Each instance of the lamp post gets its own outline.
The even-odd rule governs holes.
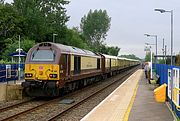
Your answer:
[[[155,37],[155,42],[156,48],[156,52],[155,65],[157,62],[157,35],[144,34],[145,36],[150,37]]]
[[[164,61],[164,51],[165,53],[164,44],[164,37],[163,39],[163,46],[162,50],[163,54],[163,63]]]
[[[166,12],[171,13],[171,67],[173,64],[173,55],[172,57],[173,53],[173,10],[169,10],[169,11],[162,9],[154,9],[155,11],[159,11],[161,13],[165,13]]]
[[[54,33],[53,34],[53,44],[55,41],[55,36],[59,35]]]
[[[167,49],[166,51],[167,45],[165,45],[165,65],[166,63],[166,55]]]
[[[18,50],[19,54],[19,58],[18,69],[18,74],[19,72],[18,77],[19,82],[20,80],[20,58],[21,60],[20,55],[20,50],[21,52],[20,47],[20,34],[19,36],[19,52]],[[16,82],[15,81],[15,83],[16,83]]]

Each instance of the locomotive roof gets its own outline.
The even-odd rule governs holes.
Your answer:
[[[100,56],[95,53],[91,51],[83,49],[77,48],[78,47],[69,46],[57,43],[45,42],[42,43],[41,43],[38,45],[44,44],[48,44],[53,45],[61,50],[61,53],[66,53],[70,54],[83,55],[98,56]]]

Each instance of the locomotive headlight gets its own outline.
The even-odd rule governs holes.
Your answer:
[[[52,76],[54,75],[50,74],[49,77],[52,78]]]
[[[52,78],[57,78],[57,74],[49,74],[49,77]]]
[[[26,73],[25,76],[27,78],[33,77],[33,74],[31,73]]]

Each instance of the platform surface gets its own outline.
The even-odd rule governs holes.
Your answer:
[[[156,103],[153,94],[153,88],[146,82],[148,81],[144,79],[144,73],[142,69],[140,69],[133,74],[122,84],[115,90],[105,99],[91,111],[83,118],[82,117],[81,121],[174,121],[174,119],[170,111],[165,103]]]
[[[138,88],[135,100],[132,107],[129,117],[129,121],[175,121],[172,114],[168,108],[166,104],[167,103],[157,103],[154,98],[153,92],[153,88],[149,83],[148,85],[146,78],[145,80],[144,74],[142,78],[139,82],[138,87]]]
[[[20,80],[15,80],[3,82],[0,82],[0,84],[13,84],[22,85],[20,84],[26,80],[22,79]]]
[[[143,71],[142,70],[138,70],[133,74],[122,84],[114,91],[104,100],[97,106],[88,114],[80,121],[121,121],[123,120],[127,110],[132,97],[135,89],[136,89],[138,83],[138,79],[139,81],[143,73]]]

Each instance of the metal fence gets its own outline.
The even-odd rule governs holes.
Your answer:
[[[8,65],[4,64],[0,64],[0,82],[6,82],[11,81],[18,80],[18,69],[19,65],[17,64],[6,64]],[[24,69],[24,64],[20,64],[21,73],[20,74],[21,79],[22,79],[24,74],[23,75]]]
[[[167,93],[168,101],[170,102],[172,110],[180,120],[180,66],[173,66],[162,64],[155,64],[157,65],[153,65],[153,70],[154,68],[156,72],[160,77],[160,84],[162,84],[166,83],[168,85],[167,89]]]
[[[168,84],[168,69],[179,68],[180,70],[180,66],[173,66],[162,64],[156,64],[156,67],[155,64],[153,64],[153,68],[160,77],[160,85],[164,84],[164,83]]]

